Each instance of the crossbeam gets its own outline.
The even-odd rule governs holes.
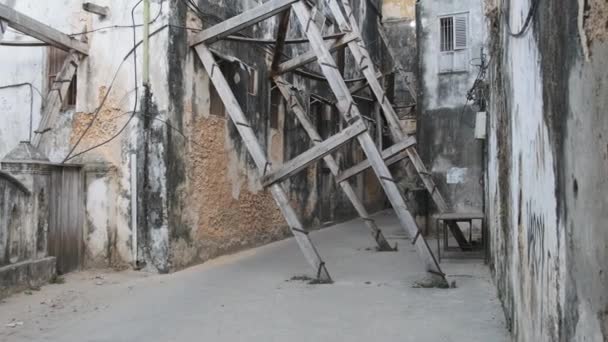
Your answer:
[[[271,0],[259,6],[226,20],[195,35],[191,41],[190,45],[195,46],[202,43],[210,44],[223,38],[233,33],[240,31],[245,28],[267,19],[287,9],[298,0]]]
[[[199,44],[194,48],[200,59],[223,103],[230,118],[233,122],[243,141],[244,145],[247,149],[257,167],[259,174],[262,175],[267,171],[272,172],[272,166],[267,159],[260,144],[257,140],[256,135],[246,118],[240,106],[225,77],[221,71],[211,52],[205,44]],[[331,278],[323,260],[321,258],[310,238],[297,216],[296,212],[291,206],[288,198],[284,190],[279,183],[273,185],[269,188],[289,227],[294,236],[297,243],[309,264],[313,267],[317,280],[324,282],[331,282]]]
[[[285,79],[280,76],[275,76],[274,81],[287,103],[287,107],[293,112],[313,143],[319,145],[322,139],[315,127],[309,119],[303,106],[294,92],[294,87],[288,83]],[[372,236],[376,242],[379,251],[394,251],[397,250],[390,245],[375,222],[370,216],[362,202],[357,195],[352,185],[348,182],[342,182],[338,184],[342,190],[366,225],[370,230]],[[336,177],[341,172],[338,164],[331,153],[323,158],[324,161],[332,174]]]
[[[58,116],[66,98],[72,81],[80,62],[80,58],[76,52],[70,52],[65,59],[61,69],[57,75],[45,100],[44,108],[41,115],[41,119],[37,130],[36,130],[31,143],[35,147],[39,147],[43,135],[54,126]]]
[[[383,88],[375,77],[375,67],[364,42],[361,40],[355,43],[350,43],[348,46],[358,64],[359,68],[364,75],[369,84],[373,94],[380,105],[384,114],[390,133],[395,141],[402,141],[405,137],[397,115],[392,104],[386,95]],[[449,211],[449,207],[441,194],[438,190],[431,175],[426,168],[416,149],[412,147],[407,150],[409,158],[416,169],[439,212],[443,213]],[[346,16],[342,12],[337,0],[329,0],[329,8],[342,31],[349,31],[360,35],[360,30],[351,6],[348,0],[341,0]],[[465,250],[470,248],[466,238],[460,229],[456,224],[449,224],[449,228],[457,241],[461,249]]]
[[[386,149],[382,153],[382,157],[384,161],[385,159],[385,164],[389,165],[388,160],[416,144],[416,139],[412,137],[409,137],[404,140]],[[335,180],[339,182],[342,182],[354,176],[363,172],[372,166],[367,159],[342,172]]]
[[[402,226],[413,240],[418,253],[425,264],[427,271],[444,278],[442,271],[425,239],[421,234],[413,217],[409,212],[398,188],[388,168],[384,163],[382,157],[369,133],[365,132],[357,138],[363,151],[369,160],[383,188],[397,215]],[[320,30],[315,24],[311,24],[312,20],[308,9],[304,0],[293,4],[292,9],[298,19],[301,28],[309,38],[311,46],[318,56],[319,65],[338,101],[337,108],[347,123],[361,116],[357,105],[352,97],[335,61],[323,41]],[[357,43],[350,42],[349,46]],[[375,71],[372,76],[375,80]]]
[[[84,55],[88,55],[88,45],[36,20],[17,11],[5,5],[0,4],[0,19],[6,22],[12,28],[65,51],[74,50]]]
[[[283,74],[313,62],[316,61],[317,57],[314,51],[310,51],[305,53],[280,64],[277,69],[277,74]],[[353,41],[357,40],[357,36],[353,34],[347,34],[334,42],[330,42],[328,45],[328,49],[332,52],[337,50],[343,47],[349,43]]]
[[[314,145],[314,147],[299,155],[295,158],[284,164],[282,168],[263,177],[261,183],[266,187],[284,180],[290,177],[315,162],[330,154],[351,140],[357,137],[368,129],[362,120],[358,120],[342,131],[319,144]]]
[[[8,26],[7,23],[1,20],[0,21],[0,42],[2,41],[4,33],[5,33]]]

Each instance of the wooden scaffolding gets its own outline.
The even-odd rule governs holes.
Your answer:
[[[270,0],[261,5],[206,29],[195,35],[191,42],[224,104],[228,115],[235,125],[259,171],[261,183],[270,190],[276,201],[306,259],[313,268],[319,281],[328,282],[331,278],[326,265],[309,237],[309,233],[302,225],[290,203],[281,182],[313,163],[323,159],[339,185],[369,229],[380,250],[393,250],[349,182],[354,176],[372,167],[398,218],[401,226],[407,233],[425,265],[427,271],[441,278],[445,276],[410,212],[387,165],[409,158],[440,212],[446,212],[448,207],[417,152],[415,138],[408,136],[402,131],[397,115],[378,78],[378,73],[365,44],[348,0],[328,0],[327,5],[341,32],[333,41],[325,42],[315,18],[320,13],[313,2],[304,0]],[[312,148],[277,168],[269,162],[256,136],[219,66],[209,45],[275,15],[279,15],[279,27],[271,69],[272,80],[286,101],[288,110],[293,113],[311,140]],[[347,125],[344,130],[324,141],[309,119],[304,106],[298,98],[295,87],[287,82],[283,75],[312,62],[317,62],[336,99],[336,106]],[[363,75],[381,109],[395,144],[384,151],[379,151],[370,134],[360,112],[331,52],[347,46],[356,62],[356,66]],[[281,59],[292,12],[311,47],[309,51],[285,62]],[[331,153],[350,140],[356,140],[366,156],[366,160],[346,170],[341,170]],[[450,226],[451,230],[462,248],[466,248],[466,239],[457,226]]]

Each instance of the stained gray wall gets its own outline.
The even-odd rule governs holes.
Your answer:
[[[417,3],[417,34],[419,61],[418,149],[425,163],[431,171],[440,190],[455,212],[483,211],[483,144],[474,138],[475,116],[478,109],[468,105],[467,93],[474,83],[479,71],[473,64],[479,64],[480,51],[484,45],[485,27],[481,0],[468,0],[464,1],[446,0],[436,1],[422,0]],[[466,71],[442,73],[439,68],[440,48],[440,16],[456,14],[468,13],[468,42],[466,52]]]
[[[532,4],[527,0],[487,1],[495,58],[492,74],[492,106],[490,110],[490,133],[488,151],[488,207],[490,219],[493,273],[511,330],[516,341],[606,341],[608,337],[608,284],[606,265],[608,259],[607,200],[608,145],[606,139],[608,120],[606,116],[608,76],[605,3],[593,1],[582,7],[580,1],[541,2],[530,29],[518,38],[509,35],[506,20],[510,20],[511,32],[519,32]],[[508,15],[500,16],[501,10]]]

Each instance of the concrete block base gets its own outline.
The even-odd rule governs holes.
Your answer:
[[[48,283],[52,276],[56,274],[56,257],[48,257],[43,259],[26,261],[11,265],[5,266],[0,268],[0,298],[3,298],[13,293],[32,287],[37,287]]]

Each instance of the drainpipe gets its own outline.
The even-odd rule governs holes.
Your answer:
[[[144,4],[143,37],[143,83],[144,87],[147,91],[149,87],[149,71],[150,49],[149,45],[150,23],[150,0],[144,0],[143,4]]]

